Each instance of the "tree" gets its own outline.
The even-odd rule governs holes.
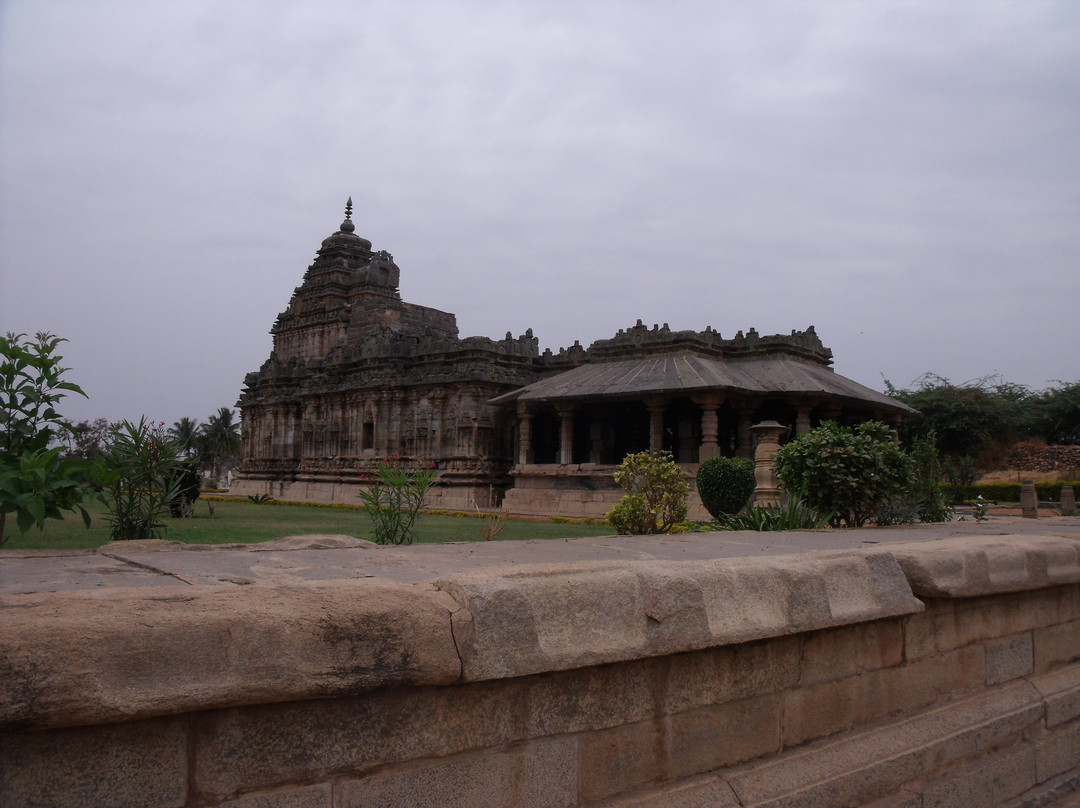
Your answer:
[[[745,507],[754,491],[756,483],[752,461],[746,458],[716,457],[704,461],[699,467],[696,479],[697,490],[704,506],[714,519],[719,520],[723,516],[736,514]]]
[[[193,419],[185,416],[173,424],[168,430],[168,435],[177,445],[181,453],[187,457],[199,454],[199,444],[201,429],[198,419]]]
[[[93,421],[82,421],[72,425],[70,433],[64,440],[67,447],[66,456],[80,457],[89,461],[100,461],[103,457],[111,435],[120,424],[110,422],[105,418],[98,418]]]
[[[1033,403],[1034,415],[1040,433],[1050,444],[1080,444],[1080,382],[1066,383],[1058,382],[1056,386],[1049,388],[1036,396]]]
[[[775,456],[776,474],[782,486],[793,496],[801,496],[813,509],[830,514],[833,526],[859,527],[874,517],[880,508],[909,483],[911,476],[911,460],[892,439],[889,429],[884,423],[869,421],[852,428],[829,422],[807,432],[782,447]]]
[[[0,497],[0,546],[3,542],[7,514],[15,513],[17,529],[24,533],[34,526],[43,527],[46,519],[63,517],[63,512],[77,509],[88,527],[91,519],[81,503],[89,492],[89,483],[97,468],[79,457],[62,457],[62,447],[49,445],[70,435],[71,426],[55,409],[56,404],[69,393],[86,396],[80,387],[62,379],[68,369],[59,365],[63,358],[55,352],[65,340],[46,332],[38,332],[32,340],[24,334],[7,333],[0,340]]]
[[[644,452],[627,455],[615,471],[615,481],[627,492],[607,516],[608,521],[622,534],[640,535],[673,532],[687,516],[689,487],[681,469],[675,462],[670,452]]]
[[[232,461],[233,465],[241,447],[240,424],[234,420],[234,411],[222,406],[216,414],[211,416],[203,426],[203,447],[214,477],[218,480]]]
[[[916,437],[924,437],[932,433],[936,435],[938,449],[953,456],[974,456],[995,444],[1007,444],[1032,434],[1037,427],[1032,417],[1031,392],[1023,386],[1003,382],[997,377],[988,377],[959,385],[932,373],[928,373],[917,379],[913,390],[898,390],[889,381],[885,382],[887,393],[920,411],[922,416],[906,420],[900,431],[905,443]]]

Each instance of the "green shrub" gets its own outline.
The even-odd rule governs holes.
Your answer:
[[[907,485],[911,477],[912,461],[891,438],[890,430],[884,423],[869,421],[852,428],[828,422],[800,436],[780,449],[775,458],[777,479],[793,497],[802,498],[814,509],[830,515],[830,521],[836,528],[842,525],[857,527],[876,517],[880,509]]]
[[[747,504],[756,486],[753,463],[748,458],[717,457],[706,460],[700,465],[696,479],[697,490],[704,506],[714,519],[720,520],[722,516],[739,513]]]
[[[689,486],[681,469],[675,462],[671,453],[665,452],[644,452],[627,455],[614,473],[615,480],[627,493],[607,515],[608,520],[620,534],[639,535],[676,532],[688,513]]]
[[[197,461],[182,461],[174,475],[169,478],[168,483],[176,486],[176,495],[169,503],[169,514],[174,518],[191,515],[194,505],[200,495],[201,475]]]
[[[156,424],[142,418],[137,425],[124,420],[113,434],[105,456],[106,475],[105,496],[107,502],[110,540],[156,539],[164,536],[166,529],[162,519],[177,495],[181,484],[181,464],[178,447],[166,434],[163,421]]]
[[[719,521],[726,530],[778,531],[818,529],[824,528],[830,521],[829,515],[819,512],[801,500],[792,497],[785,506],[754,506],[736,515],[722,517]]]

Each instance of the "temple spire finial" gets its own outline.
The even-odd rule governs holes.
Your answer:
[[[351,220],[352,209],[353,205],[351,195],[346,202],[345,211],[345,218],[340,227],[340,231],[346,233],[353,233],[355,230],[355,226]]]

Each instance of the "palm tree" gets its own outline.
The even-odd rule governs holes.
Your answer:
[[[202,429],[202,445],[215,478],[219,479],[227,468],[234,465],[241,447],[240,423],[234,420],[235,414],[230,408],[222,407],[217,414],[210,416]]]
[[[183,455],[190,457],[199,453],[199,443],[201,428],[198,420],[187,417],[183,417],[169,428],[168,434],[178,445]]]

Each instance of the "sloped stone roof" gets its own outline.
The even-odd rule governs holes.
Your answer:
[[[851,400],[910,413],[916,412],[905,404],[840,375],[823,365],[777,356],[739,359],[707,357],[691,353],[680,353],[641,358],[589,363],[541,380],[492,400],[496,404],[508,404],[515,401],[548,402],[573,399],[628,398],[651,394],[688,394],[707,391],[745,395],[765,395],[785,393]]]

